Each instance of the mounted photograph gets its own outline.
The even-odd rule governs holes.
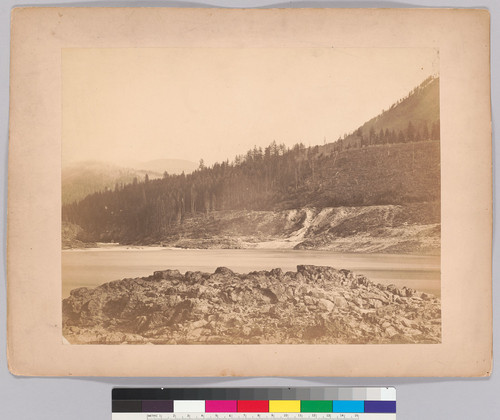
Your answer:
[[[7,248],[7,356],[10,372],[16,375],[179,377],[400,377],[489,376],[492,370],[492,155],[489,12],[481,9],[319,9],[61,8],[13,8],[11,31]]]
[[[62,334],[66,344],[433,344],[441,343],[441,200],[439,50],[435,48],[300,48],[62,48]]]

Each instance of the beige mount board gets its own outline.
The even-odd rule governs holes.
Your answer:
[[[17,375],[78,376],[485,376],[491,374],[492,356],[491,258],[492,216],[491,128],[489,50],[489,13],[483,10],[333,9],[251,10],[148,8],[17,8],[12,13],[8,228],[8,358],[10,371]],[[79,291],[70,302],[64,288],[67,255],[94,255],[78,249],[62,250],[61,186],[64,160],[86,142],[97,149],[131,120],[160,131],[167,121],[150,108],[128,119],[114,110],[103,116],[98,110],[109,99],[121,111],[133,105],[126,93],[137,85],[135,66],[162,56],[168,72],[170,58],[185,55],[192,59],[185,72],[172,73],[177,86],[188,87],[188,75],[198,84],[196,64],[207,69],[207,103],[213,102],[214,109],[226,99],[225,86],[244,101],[255,89],[264,107],[277,103],[273,88],[287,82],[293,95],[267,119],[259,114],[266,129],[299,129],[298,116],[285,116],[288,103],[308,98],[299,94],[312,79],[328,78],[326,59],[341,51],[347,57],[337,65],[347,74],[363,74],[366,66],[356,67],[352,57],[370,58],[374,70],[385,63],[380,57],[400,57],[389,63],[411,65],[411,60],[422,55],[422,70],[439,79],[440,140],[438,158],[440,181],[437,243],[440,299],[412,292],[400,297],[402,288],[373,287],[390,297],[393,307],[441,310],[435,336],[419,335],[426,340],[404,340],[393,327],[371,326],[382,335],[377,341],[337,342],[300,333],[297,339],[268,337],[256,343],[249,340],[208,344],[178,341],[156,345],[138,334],[128,336],[120,346],[116,341],[78,342],[86,325],[68,322],[67,307],[98,302],[101,296]],[[401,145],[391,144],[388,136],[377,144],[377,133],[363,147],[362,132],[349,146],[332,146],[329,157],[378,152],[413,149],[413,164],[419,149],[437,146],[426,135]],[[186,134],[201,124],[219,134],[223,126],[232,137],[240,120],[224,120],[210,114],[210,107],[203,108],[206,114],[196,114],[197,96],[190,115],[175,123]],[[352,316],[345,300],[318,299],[311,295],[307,315],[323,310],[342,318]],[[290,58],[293,65],[273,82],[241,68],[264,68]],[[233,74],[246,76],[244,89],[225,67],[220,68],[228,83],[215,79],[217,59],[223,67],[235,57],[248,62]],[[191,98],[180,88],[165,106],[170,110],[181,109]],[[356,312],[379,314],[380,304],[367,298],[357,306]],[[143,83],[152,98],[163,88],[153,85],[162,71],[153,69],[148,83]],[[87,121],[98,121],[107,137],[97,143]],[[357,96],[367,95],[358,104],[369,103],[372,96],[383,93],[375,91],[353,91]],[[308,105],[311,121],[329,104]],[[324,73],[306,64],[311,57],[324,64]],[[216,204],[207,204],[204,210],[211,218],[218,216]],[[258,108],[246,108],[236,116],[249,119]],[[353,130],[379,113],[380,109],[345,130]],[[315,131],[313,144],[330,147]],[[159,283],[173,281],[169,273],[157,275]],[[291,320],[300,324],[300,312],[288,311]],[[319,84],[310,95],[328,91],[328,86]],[[307,207],[303,214],[316,218],[315,207]],[[358,287],[358,277],[335,273],[349,277],[349,284]],[[394,82],[402,81],[411,74],[401,71]],[[114,79],[124,89],[108,90]],[[410,322],[401,331],[416,331]],[[130,337],[144,340],[130,345]],[[277,162],[285,152],[273,154]],[[219,103],[214,87],[220,86]],[[304,240],[298,233],[291,239]],[[84,59],[88,66],[77,67]],[[208,334],[208,326],[198,334]],[[219,318],[208,318],[202,325]],[[303,78],[293,75],[294,68]],[[310,124],[311,134],[317,124]]]

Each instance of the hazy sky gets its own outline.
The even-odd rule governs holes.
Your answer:
[[[391,105],[430,75],[439,72],[438,52],[434,49],[396,48],[364,49],[305,48],[200,48],[149,48],[115,49],[64,49],[62,57],[63,71],[63,164],[81,160],[100,160],[118,163],[125,160],[184,159],[198,162],[201,157],[209,164],[244,153],[255,145],[265,147],[274,140],[290,145],[301,141],[307,146],[333,141],[346,132],[350,132]]]

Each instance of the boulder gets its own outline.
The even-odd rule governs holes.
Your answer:
[[[167,270],[159,271],[155,271],[153,274],[153,278],[156,279],[168,279],[172,280],[173,279],[180,280],[184,279],[184,277],[180,272],[179,270],[173,270],[169,269]]]
[[[318,303],[318,307],[323,310],[330,312],[334,309],[335,306],[334,303],[329,300],[325,299],[319,299]]]
[[[280,278],[283,277],[283,272],[281,268],[277,268],[273,269],[268,273],[272,276]]]
[[[219,267],[215,269],[215,274],[220,274],[226,276],[234,276],[235,274],[233,271],[226,267]]]
[[[334,296],[330,299],[332,299],[335,306],[340,307],[344,307],[348,306],[348,303],[346,299],[342,296],[336,295],[338,296]],[[362,306],[361,304],[360,306]]]
[[[388,326],[390,327],[385,328],[385,334],[389,336],[390,337],[392,337],[398,334],[398,331],[392,326]]]
[[[315,301],[312,297],[306,295],[303,299],[304,299],[304,303],[309,306],[315,305],[316,302]]]

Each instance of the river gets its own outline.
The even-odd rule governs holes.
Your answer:
[[[304,250],[252,249],[233,250],[221,249],[193,250],[145,247],[141,248],[112,246],[103,248],[62,250],[62,298],[68,297],[71,290],[80,287],[94,287],[110,281],[126,278],[142,277],[150,275],[156,270],[177,269],[182,272],[189,271],[213,272],[218,266],[225,266],[236,272],[243,273],[258,270],[268,270],[279,267],[284,271],[295,271],[298,264],[309,264],[334,267],[340,269],[348,269],[366,276],[373,281],[384,284],[394,284],[400,287],[405,286],[440,296],[440,256],[425,256],[378,254],[339,254],[328,251]]]

